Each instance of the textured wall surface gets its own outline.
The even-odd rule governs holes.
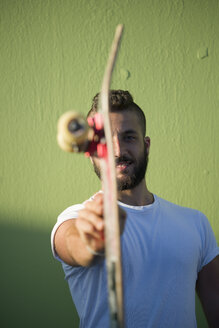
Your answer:
[[[219,52],[219,0],[146,0],[113,0],[0,0],[0,41],[1,49],[0,72],[0,127],[1,131],[0,146],[1,151],[0,192],[0,236],[2,265],[1,274],[1,310],[0,325],[6,327],[78,327],[78,322],[60,266],[51,257],[49,241],[50,232],[58,213],[71,204],[83,201],[99,188],[99,183],[93,174],[90,162],[81,155],[65,154],[56,145],[56,123],[61,114],[71,108],[84,113],[88,111],[93,95],[99,91],[104,69],[115,28],[118,23],[125,23],[125,31],[111,87],[131,90],[135,100],[143,109],[147,117],[148,134],[152,142],[147,181],[151,191],[171,201],[203,211],[208,217],[219,241],[218,167],[219,159],[218,145],[219,141],[219,76],[218,72]],[[198,306],[197,314],[200,327],[208,327]]]

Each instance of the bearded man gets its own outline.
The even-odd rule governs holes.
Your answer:
[[[133,99],[128,91],[112,90],[110,94],[110,117],[115,158],[118,189],[118,203],[120,210],[122,259],[123,272],[124,294],[125,328],[143,328],[147,327],[162,328],[190,328],[197,327],[195,312],[195,296],[196,290],[200,298],[210,327],[218,327],[219,317],[219,250],[213,232],[205,215],[198,211],[176,205],[165,200],[150,192],[147,187],[145,175],[147,167],[150,145],[150,138],[146,135],[146,120],[143,112]],[[80,318],[80,327],[89,328],[109,328],[109,312],[108,308],[106,266],[104,255],[104,241],[102,237],[104,229],[103,208],[103,192],[99,192],[82,204],[72,206],[61,213],[52,232],[52,248],[54,256],[61,262],[68,282],[71,294]],[[94,97],[92,107],[87,116],[92,116],[97,112],[99,93]],[[91,158],[96,174],[100,179],[100,166],[99,159],[95,156]]]

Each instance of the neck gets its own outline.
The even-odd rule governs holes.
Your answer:
[[[154,198],[152,193],[147,189],[146,181],[143,179],[135,188],[128,190],[118,191],[118,200],[128,205],[137,206],[143,206],[151,204],[154,202]]]

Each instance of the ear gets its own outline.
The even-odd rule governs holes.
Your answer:
[[[146,136],[145,138],[144,136],[144,141],[146,145],[147,154],[149,154],[149,151],[151,143],[150,137]]]

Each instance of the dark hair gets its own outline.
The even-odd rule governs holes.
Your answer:
[[[110,90],[109,95],[110,112],[117,112],[125,110],[128,111],[132,112],[136,114],[139,120],[143,135],[145,136],[146,130],[146,120],[145,115],[141,108],[133,101],[133,97],[132,96],[128,91],[118,90]],[[98,105],[100,93],[97,93],[93,99],[92,106],[87,115],[87,117],[92,116],[98,111]]]

